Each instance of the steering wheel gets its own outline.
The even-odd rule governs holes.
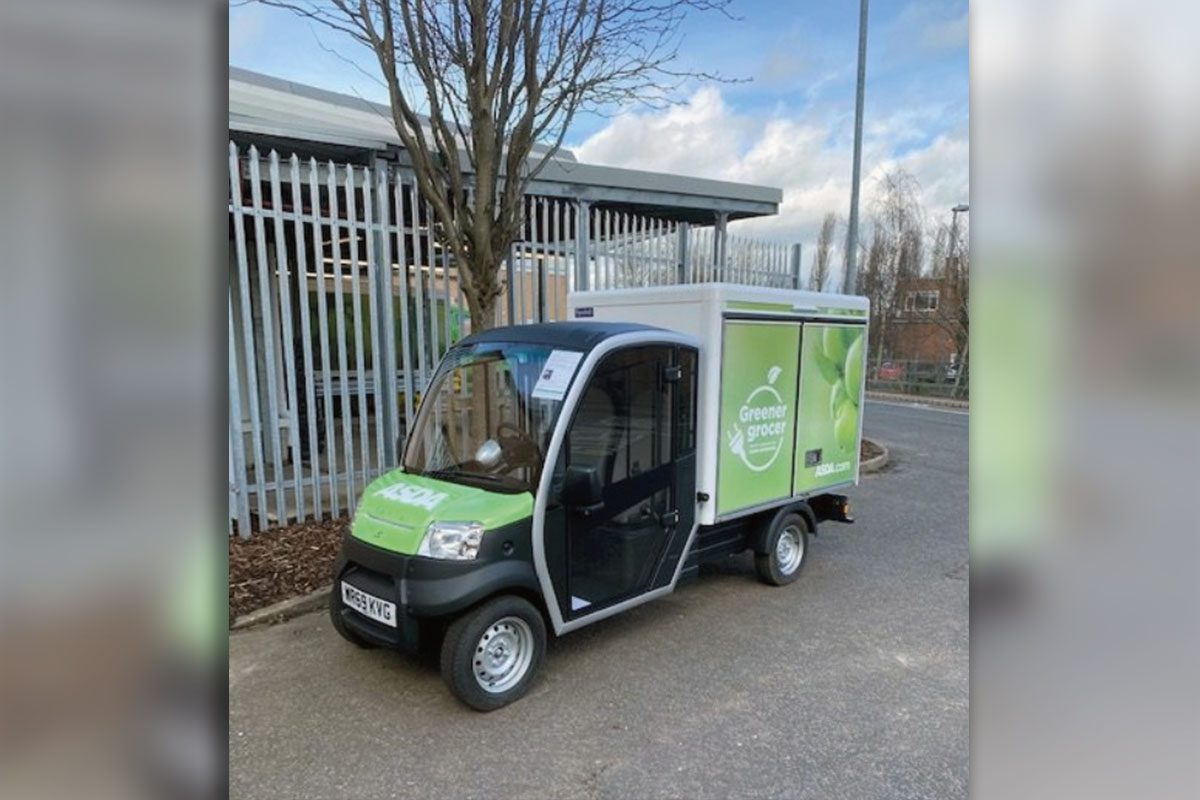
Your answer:
[[[540,452],[535,440],[526,432],[513,423],[507,422],[500,422],[496,427],[497,439],[504,453],[504,462],[507,467],[513,468],[531,465],[536,465],[540,456]]]

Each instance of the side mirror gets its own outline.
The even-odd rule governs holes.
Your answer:
[[[504,454],[501,444],[494,439],[489,438],[480,445],[476,452],[474,457],[477,462],[486,469],[490,469],[500,465]]]
[[[564,504],[576,509],[585,515],[597,512],[603,508],[603,487],[599,471],[596,467],[574,466],[568,466],[566,473],[563,492]]]

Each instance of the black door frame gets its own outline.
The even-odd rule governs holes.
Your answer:
[[[610,359],[631,350],[656,348],[667,351],[665,363],[660,364],[658,380],[674,382],[669,405],[658,413],[658,423],[670,424],[671,450],[669,460],[628,481],[646,479],[638,489],[647,499],[664,488],[670,489],[662,520],[663,534],[646,581],[634,590],[575,611],[571,609],[570,562],[570,542],[573,510],[563,506],[559,497],[554,497],[547,509],[545,533],[547,539],[557,539],[563,548],[560,570],[551,570],[550,578],[558,608],[564,622],[575,622],[653,592],[660,592],[672,583],[684,548],[694,525],[695,503],[697,405],[698,399],[698,349],[694,346],[671,342],[643,341],[629,344],[609,351],[582,380],[590,383]],[[563,447],[569,447],[569,434],[576,422],[581,409],[576,406],[567,424]],[[555,469],[564,474],[571,454],[564,450]],[[690,352],[690,365],[682,365],[684,351]],[[683,376],[680,366],[687,366],[691,375]],[[690,432],[681,428],[685,420],[690,422]],[[688,413],[684,415],[685,404],[690,405]],[[639,502],[636,497],[629,504]]]

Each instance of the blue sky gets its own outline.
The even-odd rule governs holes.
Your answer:
[[[582,116],[570,130],[566,141],[584,161],[772,185],[784,189],[784,203],[778,218],[739,224],[743,231],[781,240],[811,242],[826,210],[844,214],[848,205],[858,18],[858,2],[806,2],[735,0],[732,10],[740,19],[732,21],[713,13],[695,14],[683,24],[679,66],[750,79],[746,82],[683,86],[679,106],[668,110],[626,109],[616,116]],[[873,0],[870,11],[864,161],[866,205],[870,203],[873,181],[885,170],[901,166],[918,177],[931,220],[955,203],[966,201],[969,186],[967,4],[964,0]],[[371,56],[335,34],[281,10],[252,5],[230,9],[230,64],[384,102],[382,87],[326,47],[350,55],[372,75]]]

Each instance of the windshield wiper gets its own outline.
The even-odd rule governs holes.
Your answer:
[[[435,470],[428,470],[419,474],[431,477],[483,488],[478,485],[483,484],[487,487],[493,487],[497,491],[508,493],[531,491],[530,487],[523,481],[509,476],[497,475],[469,471],[457,468],[446,468]]]
[[[468,471],[457,468],[442,468],[444,469],[431,470],[424,473],[425,475],[436,478],[449,478],[454,477],[479,480],[496,483],[503,483],[509,480],[501,476],[487,474]]]

